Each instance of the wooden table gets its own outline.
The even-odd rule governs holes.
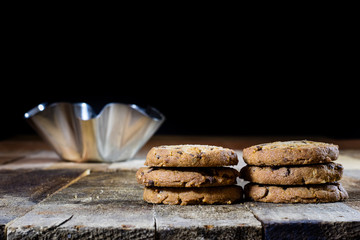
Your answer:
[[[143,165],[145,156],[150,147],[163,144],[197,143],[218,145],[236,149],[240,157],[242,148],[255,144],[277,140],[289,140],[289,137],[234,137],[154,136],[131,161],[110,164],[100,163],[89,163],[77,164],[60,160],[47,144],[36,137],[31,136],[7,140],[0,142],[0,239],[173,239],[360,239],[360,140],[337,140],[316,137],[311,139],[339,144],[341,149],[338,161],[344,165],[345,171],[341,181],[351,198],[344,202],[321,204],[278,204],[247,202],[232,205],[194,206],[176,206],[147,204],[142,199],[143,187],[136,183],[135,170]],[[241,160],[238,169],[245,165]],[[245,181],[239,181],[239,185],[244,185]]]

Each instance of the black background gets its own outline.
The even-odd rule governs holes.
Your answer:
[[[0,139],[22,134],[35,134],[22,117],[25,112],[43,102],[51,103],[60,101],[89,103],[99,112],[106,103],[113,102],[133,103],[144,107],[153,106],[167,117],[157,134],[231,135],[240,136],[256,135],[323,136],[341,138],[360,138],[359,109],[359,70],[358,61],[359,51],[355,36],[350,25],[343,26],[335,21],[331,22],[305,23],[301,21],[269,23],[265,22],[223,25],[212,21],[193,24],[176,21],[152,25],[146,22],[136,22],[132,24],[102,25],[85,22],[74,24],[55,20],[49,23],[33,16],[29,21],[14,22],[5,30],[0,101],[1,114],[0,121]]]
[[[330,137],[345,138],[360,136],[358,116],[358,100],[346,92],[348,88],[343,88],[343,84],[337,84],[337,81],[314,82],[301,80],[277,80],[273,79],[251,80],[240,80],[235,78],[227,81],[221,78],[221,73],[216,77],[212,76],[205,80],[165,79],[146,77],[128,82],[127,77],[120,77],[111,81],[107,81],[98,79],[66,81],[59,80],[47,80],[41,83],[33,81],[24,88],[21,82],[15,84],[4,86],[6,94],[2,96],[1,136],[5,138],[20,134],[30,134],[34,133],[23,118],[24,113],[43,101],[49,103],[62,101],[75,102],[88,102],[98,113],[106,103],[113,102],[134,103],[142,107],[153,106],[165,115],[166,120],[157,133],[162,134],[231,135],[245,136],[250,135],[294,135],[309,136],[318,135]]]

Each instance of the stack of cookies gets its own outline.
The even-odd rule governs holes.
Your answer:
[[[262,202],[287,203],[307,203],[330,202],[341,201],[348,198],[348,194],[341,184],[337,182],[341,179],[343,171],[342,165],[334,162],[332,162],[338,158],[339,152],[337,145],[308,141],[297,141],[277,142],[262,144],[243,149],[243,158],[247,165],[240,170],[240,177],[250,182],[244,188],[246,198]]]
[[[150,203],[178,205],[201,204],[230,204],[238,202],[243,199],[243,192],[241,186],[236,186],[236,180],[240,173],[235,169],[224,166],[236,165],[238,162],[237,154],[231,149],[221,147],[204,145],[169,145],[154,147],[148,152],[145,164],[149,167],[142,167],[136,172],[137,181],[145,186],[143,196],[145,201]]]

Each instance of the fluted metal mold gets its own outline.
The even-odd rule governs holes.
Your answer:
[[[119,103],[110,103],[105,106],[97,116],[91,106],[86,103],[74,103],[60,102],[48,105],[41,104],[25,113],[24,116],[29,123],[54,149],[60,157],[68,161],[81,162],[89,161],[114,162],[131,159],[138,151],[150,138],[162,124],[165,118],[160,112],[155,109],[150,107],[145,109],[133,104],[131,105]]]

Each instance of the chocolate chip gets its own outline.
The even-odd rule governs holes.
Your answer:
[[[302,180],[301,180],[303,185],[307,184],[306,183],[304,178],[302,176]]]
[[[150,168],[148,172],[146,173],[149,173],[155,170],[154,168]]]
[[[192,157],[195,158],[201,158],[201,154],[195,154],[197,155],[192,154],[188,154]]]
[[[277,170],[281,168],[281,166],[271,166],[272,171],[273,171]]]
[[[182,155],[184,153],[181,151],[177,151],[178,154]]]
[[[290,174],[290,168],[287,168],[287,171],[285,172],[285,176],[289,176]]]
[[[149,180],[148,182],[148,186],[154,186],[154,181],[153,180]]]

